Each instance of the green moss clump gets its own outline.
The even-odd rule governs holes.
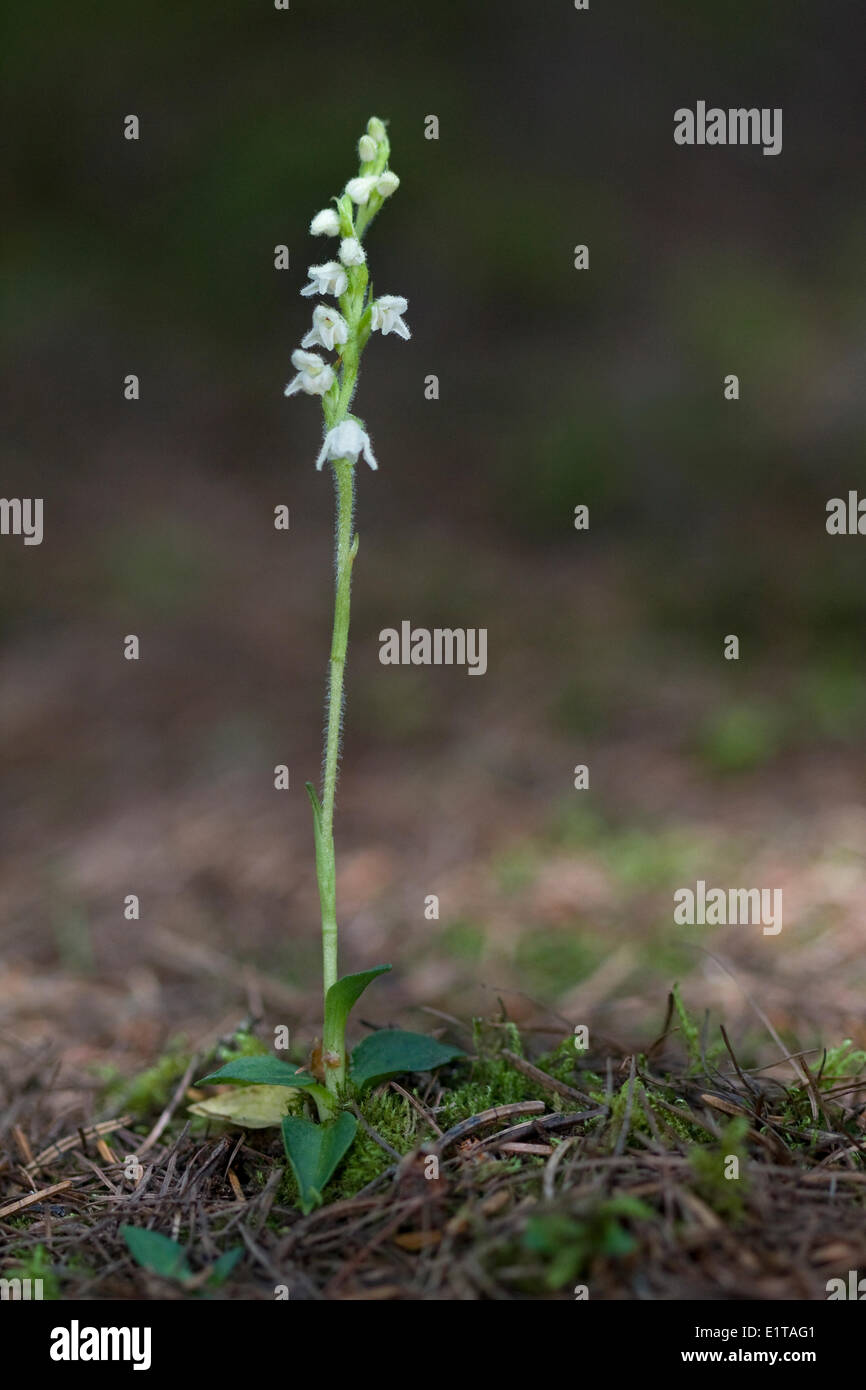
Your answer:
[[[749,1129],[749,1121],[744,1117],[734,1117],[725,1127],[718,1142],[712,1145],[702,1144],[691,1149],[688,1156],[695,1179],[695,1186],[698,1193],[716,1213],[735,1224],[741,1220],[745,1211],[745,1194],[748,1189],[748,1178],[745,1170],[748,1156],[744,1140]]]
[[[671,993],[682,1039],[686,1048],[689,1062],[689,1074],[695,1075],[702,1074],[710,1068],[726,1050],[724,1040],[718,1039],[706,1047],[702,1055],[701,1030],[686,1009],[681,998],[679,985],[674,983]]]
[[[859,1076],[866,1068],[866,1052],[853,1048],[853,1043],[849,1038],[837,1047],[828,1050],[820,1071],[821,1086],[830,1085],[839,1081]]]
[[[415,1137],[422,1119],[405,1098],[386,1089],[379,1094],[374,1093],[361,1102],[361,1112],[367,1122],[379,1136],[401,1155],[410,1151],[419,1140]],[[359,1125],[354,1143],[328,1190],[328,1200],[333,1201],[353,1196],[396,1161]]]
[[[610,1108],[606,1134],[611,1150],[618,1140],[629,1109],[629,1095],[631,1092],[631,1106],[627,1141],[634,1132],[649,1133],[650,1127],[641,1100],[650,1101],[644,1084],[636,1080],[633,1085],[627,1081],[610,1097],[609,1104]],[[605,1098],[600,1092],[597,1098],[603,1103]]]
[[[263,1041],[246,1028],[239,1028],[229,1039],[220,1043],[216,1049],[215,1058],[221,1064],[243,1057],[271,1055],[271,1048],[265,1045]]]
[[[569,1036],[549,1052],[543,1054],[536,1059],[535,1065],[553,1078],[565,1084],[578,1086],[585,1091],[587,1072],[578,1077],[578,1061],[583,1055],[575,1046],[575,1036]]]
[[[105,1084],[101,1102],[113,1112],[128,1112],[139,1118],[149,1116],[164,1109],[174,1094],[189,1064],[192,1055],[185,1036],[170,1039],[163,1054],[154,1065],[131,1078],[125,1077],[114,1068],[103,1069],[102,1076]],[[231,1059],[270,1054],[270,1049],[247,1028],[241,1027],[231,1037],[220,1042],[214,1053],[215,1065],[221,1065]],[[203,1061],[203,1071],[209,1070]]]
[[[558,1099],[517,1070],[509,1061],[501,1056],[503,1048],[523,1057],[524,1048],[518,1029],[512,1022],[496,1027],[476,1018],[474,1025],[475,1060],[460,1064],[455,1068],[455,1085],[445,1095],[437,1115],[437,1121],[443,1129],[448,1129],[464,1120],[493,1107],[531,1099],[543,1099],[549,1103]],[[462,1083],[456,1080],[461,1073],[468,1074]]]
[[[702,1065],[699,1029],[691,1018],[682,1001],[679,984],[675,983],[672,988],[671,994],[676,1015],[678,1019],[682,1038],[687,1052],[691,1071],[700,1070]]]
[[[164,1053],[153,1066],[131,1078],[120,1076],[114,1071],[103,1077],[107,1082],[102,1097],[103,1104],[114,1112],[127,1112],[139,1117],[161,1111],[169,1102],[185,1072],[191,1058],[186,1037],[170,1039]]]

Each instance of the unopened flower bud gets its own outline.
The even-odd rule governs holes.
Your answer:
[[[367,163],[375,159],[377,151],[377,142],[371,135],[365,135],[360,138],[358,145],[358,150],[359,158],[362,163]]]
[[[360,242],[355,236],[342,239],[339,251],[339,258],[343,265],[347,267],[359,266],[365,263],[366,255]]]
[[[376,186],[378,180],[375,176],[359,176],[348,181],[345,191],[355,204],[362,205],[367,204],[371,193]]]
[[[312,220],[310,226],[310,233],[315,236],[324,235],[335,236],[339,234],[340,228],[339,216],[334,208],[320,210]]]
[[[398,176],[390,170],[387,170],[380,175],[376,181],[376,190],[382,198],[386,198],[392,195],[396,191],[400,184],[400,180]]]

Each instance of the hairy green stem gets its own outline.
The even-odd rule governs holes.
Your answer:
[[[360,539],[353,533],[355,465],[346,458],[333,461],[337,508],[334,615],[327,690],[327,713],[320,817],[316,837],[317,874],[321,907],[323,962],[323,989],[325,998],[338,978],[338,929],[336,911],[336,869],[333,824],[340,749],[344,694],[344,678],[349,635],[352,568]],[[359,355],[357,330],[363,299],[363,290],[360,303],[351,303],[350,338],[344,348],[340,386],[335,400],[325,403],[325,425],[329,431],[346,418],[357,378]],[[322,1047],[326,1086],[335,1095],[346,1082],[347,1064],[344,1029],[328,1028],[327,1011]]]
[[[322,911],[323,977],[325,996],[338,977],[335,863],[333,822],[339,758],[345,669],[350,617],[351,575],[358,539],[352,535],[354,504],[354,465],[344,458],[334,463],[337,503],[336,577],[333,632],[330,656],[320,838],[320,890]]]

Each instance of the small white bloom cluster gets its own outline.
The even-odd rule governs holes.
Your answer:
[[[320,210],[310,222],[311,235],[340,237],[337,259],[308,267],[309,283],[299,291],[303,297],[332,295],[339,300],[339,309],[320,302],[313,310],[312,327],[290,359],[297,374],[284,390],[287,397],[301,392],[322,397],[327,432],[316,465],[320,470],[326,461],[364,458],[372,469],[378,468],[364,424],[347,413],[356,381],[360,356],[371,332],[394,333],[407,341],[411,334],[404,317],[409,302],[401,296],[381,295],[374,299],[367,293],[368,273],[361,237],[370,221],[399,186],[400,179],[387,166],[390,149],[384,123],[374,116],[357,145],[361,168],[359,175],[349,180],[335,207]],[[333,366],[309,348],[320,347],[337,353],[337,361]]]

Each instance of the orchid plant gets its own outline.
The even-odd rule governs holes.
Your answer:
[[[309,267],[309,282],[300,292],[303,297],[336,298],[337,305],[319,301],[313,309],[312,325],[291,358],[296,374],[284,390],[287,397],[300,393],[321,397],[325,434],[315,467],[332,466],[336,492],[335,604],[327,692],[327,710],[321,795],[307,782],[312,811],[323,952],[324,1014],[320,1069],[303,1070],[273,1056],[237,1057],[199,1083],[244,1082],[254,1092],[277,1087],[285,1149],[298,1183],[302,1209],[307,1212],[322,1201],[322,1190],[355,1138],[357,1118],[349,1107],[364,1090],[397,1075],[430,1069],[463,1054],[428,1036],[390,1028],[369,1034],[349,1055],[345,1039],[349,1012],[369,983],[392,967],[385,965],[339,978],[334,819],[349,628],[352,569],[358,552],[358,536],[353,527],[356,466],[361,458],[375,471],[378,466],[364,421],[351,412],[361,358],[372,333],[410,339],[406,321],[407,299],[394,295],[373,296],[364,245],[365,231],[401,182],[389,168],[390,146],[384,122],[373,116],[358,143],[359,173],[348,181],[342,194],[312,219],[310,234],[340,239],[335,258]],[[317,1120],[309,1113],[285,1113],[302,1108],[305,1096],[315,1107]],[[245,1101],[247,1114],[256,1112],[255,1096]],[[220,1113],[212,1101],[195,1109]],[[330,363],[316,349],[335,354]]]

